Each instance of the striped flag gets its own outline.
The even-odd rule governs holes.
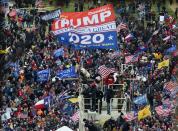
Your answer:
[[[162,104],[166,106],[171,107],[171,102],[168,98],[164,100],[163,99]]]
[[[126,114],[122,117],[127,121],[131,121],[137,118],[137,114],[134,112],[130,112]]]
[[[110,57],[112,58],[110,59],[113,59],[121,56],[123,54],[119,51],[114,51],[116,52],[112,53]]]
[[[75,122],[79,121],[79,113],[81,112],[78,111],[75,113],[74,114],[71,118],[71,120]]]
[[[165,83],[164,87],[167,91],[171,92],[176,91],[174,90],[178,87],[178,83],[176,82],[170,81],[166,83]]]
[[[98,68],[99,72],[98,73],[102,76],[100,77],[105,78],[112,73],[114,73],[116,71],[112,68],[108,68],[104,65],[103,65]]]
[[[175,105],[174,101],[170,101],[170,99],[166,98],[168,99],[163,100],[162,102],[163,108],[173,109],[175,106]]]
[[[160,105],[162,106],[155,107],[156,113],[160,116],[166,116],[170,115],[171,111],[172,111],[171,108],[164,108],[164,106]]]
[[[41,0],[36,0],[35,5],[37,8],[43,8],[44,6],[44,2]]]
[[[139,55],[129,55],[131,56],[126,56],[125,59],[125,64],[132,63],[133,62],[137,62],[139,57],[137,56]]]
[[[28,114],[20,113],[18,114],[18,118],[23,119],[24,119],[28,118]]]
[[[119,32],[124,29],[127,30],[128,28],[128,26],[126,24],[122,23],[120,23],[117,27],[117,32]]]
[[[127,41],[127,42],[134,38],[134,37],[131,33],[129,34],[125,37],[125,41]]]

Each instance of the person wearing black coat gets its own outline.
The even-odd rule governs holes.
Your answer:
[[[101,90],[97,90],[97,99],[99,102],[99,112],[101,115],[102,104],[103,92]]]
[[[92,109],[90,110],[95,111],[96,111],[96,101],[97,103],[96,98],[97,98],[96,95],[97,97],[97,92],[96,85],[94,84],[92,84],[90,88],[91,88],[92,97],[91,95],[92,101]]]
[[[105,96],[107,104],[107,114],[110,114],[110,101],[112,97],[113,99],[114,94],[113,90],[111,90],[113,89],[109,87],[106,89]]]
[[[89,128],[88,129],[88,131],[98,131],[97,127],[95,126],[97,125],[93,125],[95,124],[85,119],[83,120],[85,124],[85,127]]]

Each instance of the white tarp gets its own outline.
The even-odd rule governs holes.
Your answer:
[[[73,131],[73,130],[66,126],[64,126],[60,128],[55,131]]]

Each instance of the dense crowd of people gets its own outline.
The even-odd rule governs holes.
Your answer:
[[[124,92],[131,104],[131,110],[136,114],[145,107],[145,104],[150,104],[151,115],[138,121],[135,117],[131,120],[127,120],[127,112],[122,112],[117,120],[111,119],[105,122],[103,129],[107,131],[121,130],[126,131],[132,130],[147,131],[155,130],[160,131],[172,131],[174,122],[173,111],[177,104],[175,100],[178,86],[176,75],[177,75],[177,63],[176,34],[177,24],[174,16],[170,16],[164,4],[145,1],[136,0],[128,4],[122,0],[116,10],[117,17],[116,21],[117,25],[119,51],[102,49],[76,51],[69,47],[61,45],[50,30],[51,22],[42,21],[38,10],[26,11],[15,9],[22,4],[10,8],[5,26],[3,29],[4,35],[4,46],[9,49],[5,57],[6,63],[3,68],[4,76],[2,91],[3,93],[3,107],[0,111],[2,124],[4,130],[28,131],[33,130],[42,130],[46,131],[55,130],[63,126],[67,126],[76,131],[80,125],[78,121],[71,118],[79,109],[79,102],[71,102],[68,98],[77,98],[80,94],[87,98],[92,98],[92,105],[88,107],[91,111],[97,111],[101,113],[103,98],[110,105],[110,101],[112,97],[117,96],[113,89],[108,87],[109,84],[124,84]],[[55,76],[57,72],[70,68],[71,66],[75,66],[77,72],[80,76],[76,79],[61,79]],[[50,78],[44,82],[38,82],[38,72],[46,69],[50,69]],[[103,65],[109,69],[113,69],[116,71],[111,73],[103,80],[98,68]],[[99,130],[94,123],[94,122],[84,119],[85,126],[90,131]],[[51,97],[49,104],[41,108],[35,108],[35,104],[39,101]],[[83,11],[83,5],[84,1],[78,0],[81,2],[75,2],[74,7],[74,11]],[[138,97],[146,95],[147,102],[140,104],[133,102]],[[102,5],[101,1],[98,0],[90,3],[88,7],[90,9]],[[156,108],[163,105],[166,110],[171,109],[167,114],[161,114]],[[60,48],[64,49],[63,55],[54,56],[54,52]],[[122,64],[131,65],[132,68],[121,69]],[[157,3],[157,12],[152,12],[152,6]],[[171,89],[175,87],[175,90],[168,90],[167,86],[170,82]],[[98,100],[100,103],[100,110],[97,109]],[[108,105],[107,113],[112,114]],[[69,1],[66,0],[66,7],[69,7]],[[136,81],[127,80],[130,79],[136,79]],[[107,0],[102,4],[107,4]],[[164,20],[161,20],[162,16],[164,16]],[[79,88],[83,88],[81,93]],[[15,15],[11,12],[16,11]],[[84,87],[80,86],[84,83]]]

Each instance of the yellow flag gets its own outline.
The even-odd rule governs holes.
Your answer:
[[[149,116],[151,116],[150,106],[148,104],[146,107],[138,112],[138,120],[144,119],[145,118]]]
[[[156,60],[157,59],[161,59],[162,58],[162,54],[160,53],[153,53],[153,54]]]
[[[70,68],[71,65],[67,64],[69,65],[66,65],[67,68]]]
[[[7,54],[9,52],[6,50],[0,50],[0,54]]]
[[[169,59],[163,61],[159,63],[158,64],[158,69],[161,69],[163,67],[168,67],[169,65]]]
[[[77,98],[70,98],[69,101],[73,103],[75,103],[79,102],[79,99]]]

